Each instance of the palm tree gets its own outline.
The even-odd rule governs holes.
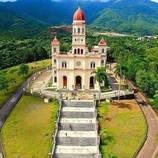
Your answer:
[[[101,83],[108,81],[107,80],[106,69],[103,67],[99,67],[95,70],[97,71],[92,72],[95,74],[95,80],[98,82],[99,86],[99,101],[100,103],[101,91]]]
[[[121,64],[117,64],[115,68],[115,71],[114,71],[117,76],[119,76],[119,86],[118,90],[119,92],[118,96],[118,100],[120,100],[120,96],[121,84],[121,78],[123,78],[124,83],[125,81],[125,79],[127,75],[128,69],[126,65]]]
[[[120,101],[120,96],[121,84],[121,74],[122,76],[121,69],[121,64],[117,64],[115,68],[115,71],[114,71],[117,76],[120,76],[119,78],[119,82],[118,93],[118,101]]]

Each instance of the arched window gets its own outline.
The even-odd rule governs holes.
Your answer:
[[[80,54],[80,49],[78,49],[78,54]]]
[[[76,34],[76,28],[74,28],[74,34]]]
[[[93,76],[91,77],[90,78],[89,83],[89,87],[90,89],[94,89],[95,84],[95,80]]]
[[[54,59],[54,64],[56,64],[56,59]]]
[[[54,83],[58,82],[57,81],[57,77],[54,77]]]
[[[62,64],[62,68],[67,68],[67,64],[66,61],[63,61]]]
[[[74,54],[78,53],[77,52],[76,48],[75,50],[74,48]]]
[[[102,66],[106,65],[104,64],[104,60],[101,60],[101,66]]]
[[[102,49],[102,53],[104,53],[104,49]]]
[[[84,28],[82,28],[82,34],[84,34]]]
[[[57,49],[55,47],[54,49],[54,53],[56,53]]]
[[[65,76],[63,76],[63,88],[67,88],[67,77]]]
[[[78,33],[80,33],[80,28],[78,28]]]
[[[83,54],[83,49],[81,49],[81,54]]]
[[[91,62],[91,68],[94,69],[95,67],[95,62]]]

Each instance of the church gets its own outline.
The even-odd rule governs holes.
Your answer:
[[[86,46],[86,24],[85,15],[81,8],[78,8],[75,12],[73,16],[72,31],[72,48],[69,52],[65,53],[61,53],[60,50],[60,41],[55,37],[52,41],[51,45],[52,49],[52,78],[53,86],[57,88],[57,90],[71,90],[69,91],[76,90],[88,90],[92,91],[95,90],[99,90],[99,84],[95,81],[95,77],[93,72],[99,67],[105,67],[107,59],[107,42],[102,38],[98,44],[97,46],[93,46],[92,50],[89,51],[87,47]]]

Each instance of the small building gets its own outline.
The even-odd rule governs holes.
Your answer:
[[[59,90],[98,90],[99,86],[97,82],[95,82],[94,72],[97,68],[98,67],[105,67],[107,59],[107,42],[102,38],[98,44],[98,45],[93,47],[91,51],[90,52],[86,46],[86,22],[84,13],[79,7],[74,14],[73,18],[72,29],[72,49],[68,52],[63,54],[60,50],[60,41],[55,37],[52,42],[51,47],[52,45],[52,64],[53,86],[54,86]]]

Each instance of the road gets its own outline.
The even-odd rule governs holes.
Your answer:
[[[25,81],[16,91],[8,100],[3,106],[0,110],[0,129],[1,129],[6,120],[10,113],[13,109],[23,94],[23,89],[27,87],[27,85],[31,82],[33,78],[38,76],[40,74],[36,73],[34,74]],[[2,154],[3,149],[2,151],[3,146],[1,140],[0,141],[0,157]],[[3,154],[4,156],[4,153]]]

